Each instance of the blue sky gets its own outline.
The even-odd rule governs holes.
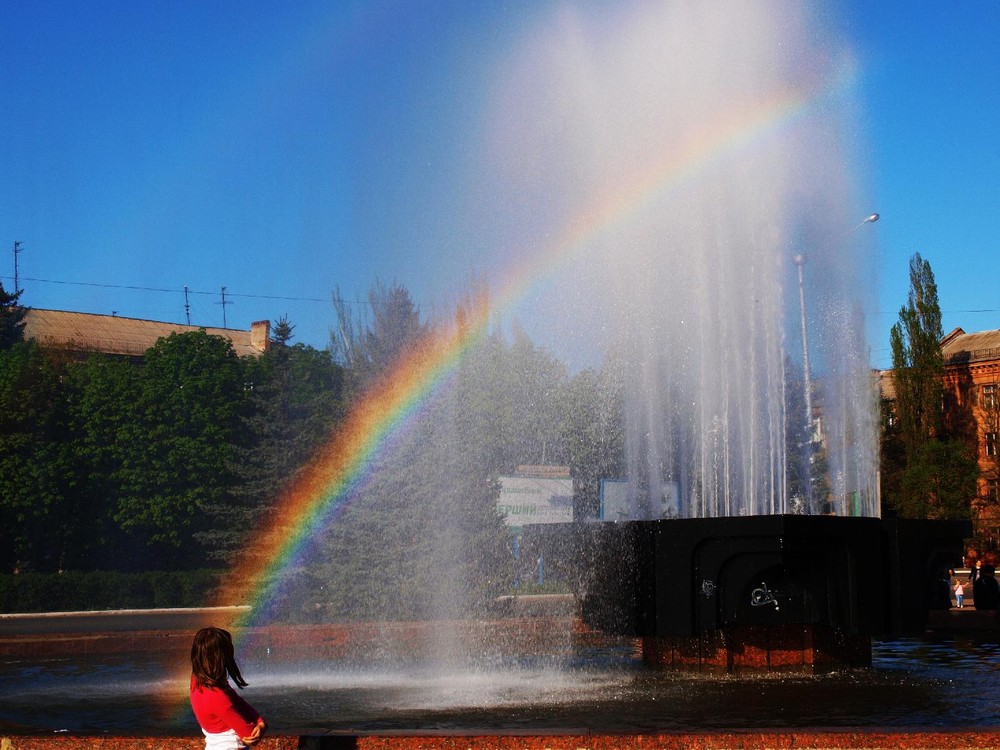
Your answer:
[[[865,70],[859,91],[869,142],[864,160],[874,207],[883,217],[877,226],[880,277],[878,313],[869,320],[874,325],[872,355],[875,366],[889,367],[888,333],[907,297],[909,259],[916,251],[931,264],[937,281],[945,334],[957,326],[969,332],[1000,328],[1000,103],[1000,2],[945,3],[922,2],[918,3],[870,3],[857,12],[852,23]]]
[[[505,160],[496,148],[496,84],[538,25],[558,23],[565,9],[583,5],[593,19],[651,3],[467,2],[141,2],[105,0],[20,3],[2,0],[5,19],[0,38],[0,281],[13,287],[15,240],[23,243],[17,267],[26,305],[186,322],[184,286],[194,324],[248,328],[251,321],[289,316],[299,341],[323,348],[335,319],[330,301],[333,288],[360,302],[374,279],[405,284],[425,314],[443,314],[473,279],[503,276],[507,246],[544,229],[533,195],[507,196],[501,205],[490,182]],[[945,328],[1000,329],[1000,1],[945,2],[834,3],[826,7],[827,25],[858,66],[848,94],[858,126],[849,163],[862,204],[882,217],[864,230],[875,261],[877,297],[865,311],[873,367],[889,366],[888,332],[907,296],[909,257],[917,251],[929,260],[937,278]],[[530,328],[542,345],[556,344],[557,335]]]

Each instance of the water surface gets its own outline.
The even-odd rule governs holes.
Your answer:
[[[999,644],[956,639],[943,641],[899,640],[874,643],[873,669],[847,670],[820,676],[713,677],[658,672],[644,666],[629,641],[572,649],[565,653],[481,662],[463,659],[445,668],[417,663],[394,667],[280,661],[265,654],[242,665],[250,685],[242,694],[266,716],[276,732],[460,731],[494,733],[514,731],[565,732],[635,732],[674,730],[852,727],[983,728],[1000,726],[1000,716],[993,696],[1000,695]],[[198,733],[185,699],[186,684],[176,679],[176,665],[164,663],[163,655],[142,655],[12,660],[0,662],[0,728],[10,732],[131,732],[173,734]]]

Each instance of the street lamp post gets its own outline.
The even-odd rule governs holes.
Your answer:
[[[805,483],[806,493],[806,513],[812,513],[813,509],[811,464],[812,460],[812,446],[815,442],[813,426],[812,392],[811,371],[809,357],[807,325],[804,284],[804,272],[805,254],[799,253],[794,256],[793,260],[797,268],[799,295],[801,331],[803,358],[803,377],[805,412],[805,433],[810,449],[810,453],[806,467],[807,474]],[[880,217],[878,213],[872,213],[856,225],[839,236],[828,241],[817,249],[821,249],[833,243],[842,239],[864,225],[878,221]]]
[[[804,275],[803,268],[805,261],[805,255],[800,253],[795,255],[793,260],[797,268],[800,309],[801,332],[803,359],[806,437],[812,443],[812,434],[811,373],[809,359],[807,325],[804,286]]]

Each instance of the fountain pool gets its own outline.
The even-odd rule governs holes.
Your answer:
[[[663,672],[643,666],[633,639],[602,637],[584,645],[512,659],[464,662],[448,666],[418,662],[360,668],[341,663],[278,659],[265,653],[245,662],[243,671],[251,684],[243,694],[270,719],[274,733],[458,732],[487,734],[687,731],[825,727],[990,728],[1000,726],[1000,713],[992,697],[1000,693],[1000,643],[961,638],[932,641],[909,639],[875,642],[872,669],[844,670],[820,676],[708,677]],[[177,669],[161,652],[94,657],[8,658],[0,665],[0,731],[6,734],[86,733],[196,735],[198,730],[183,698],[187,685],[167,676]]]

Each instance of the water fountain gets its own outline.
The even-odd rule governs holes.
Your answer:
[[[719,672],[764,664],[812,672],[872,661],[870,638],[919,631],[927,610],[925,578],[938,564],[953,561],[963,529],[880,520],[874,412],[861,315],[872,273],[855,234],[829,246],[861,214],[852,186],[844,103],[853,73],[851,62],[804,6],[744,2],[719,10],[703,3],[636,4],[613,19],[570,8],[522,52],[498,84],[497,151],[517,205],[549,205],[559,239],[532,257],[507,259],[533,268],[525,278],[547,280],[543,305],[532,284],[515,283],[495,296],[505,314],[530,309],[532,323],[571,348],[596,345],[620,374],[627,394],[626,522],[572,524],[561,536],[574,542],[561,551],[593,565],[581,596],[583,618],[604,633],[579,635],[572,618],[548,621],[543,640],[512,638],[486,655],[453,649],[461,624],[424,655],[406,653],[423,629],[377,623],[367,664],[356,653],[337,660],[330,627],[316,625],[299,653],[262,623],[243,659],[253,701],[283,732],[447,732],[583,734],[784,726],[936,726],[968,697],[937,672],[912,678],[904,669],[861,680],[839,668],[826,677],[761,680],[680,678],[645,667],[634,651],[634,636],[642,637],[645,661],[671,667],[684,662]],[[135,659],[102,655],[58,660],[40,678],[36,664],[10,666],[0,676],[6,698],[3,721],[87,730],[189,732],[182,679],[162,663],[184,658],[182,648]],[[816,413],[807,414],[801,351],[796,350],[797,303],[794,255],[807,254],[810,348],[816,371]],[[380,419],[403,407],[369,408],[349,424],[361,443],[389,429]],[[457,344],[431,356],[422,373],[433,372],[463,347]],[[158,712],[163,692],[183,696],[171,717]],[[336,481],[352,485],[357,460],[338,468]],[[327,488],[329,472],[319,469],[309,482]],[[434,388],[426,374],[404,392]],[[259,542],[273,560],[281,541]],[[404,649],[382,636],[403,632]],[[821,444],[823,477],[813,474]],[[434,660],[449,640],[447,664]],[[103,690],[96,708],[85,696]]]
[[[590,558],[592,575],[583,585],[585,618],[611,632],[643,636],[647,660],[662,665],[719,669],[820,669],[870,662],[870,637],[921,632],[935,576],[960,560],[966,527],[882,521],[878,487],[876,397],[865,350],[863,310],[873,290],[865,280],[864,225],[849,213],[855,200],[846,117],[852,65],[829,28],[816,35],[817,18],[800,5],[740,5],[728,14],[674,3],[601,28],[600,35],[582,18],[538,56],[545,62],[511,87],[536,108],[522,131],[508,121],[507,141],[530,153],[555,138],[537,119],[539,101],[552,101],[541,122],[575,134],[541,162],[549,174],[585,174],[592,206],[615,206],[599,229],[576,239],[571,263],[574,296],[599,309],[610,362],[616,364],[625,388],[628,474],[613,526],[578,531],[577,558]],[[569,295],[559,313],[574,309]]]

